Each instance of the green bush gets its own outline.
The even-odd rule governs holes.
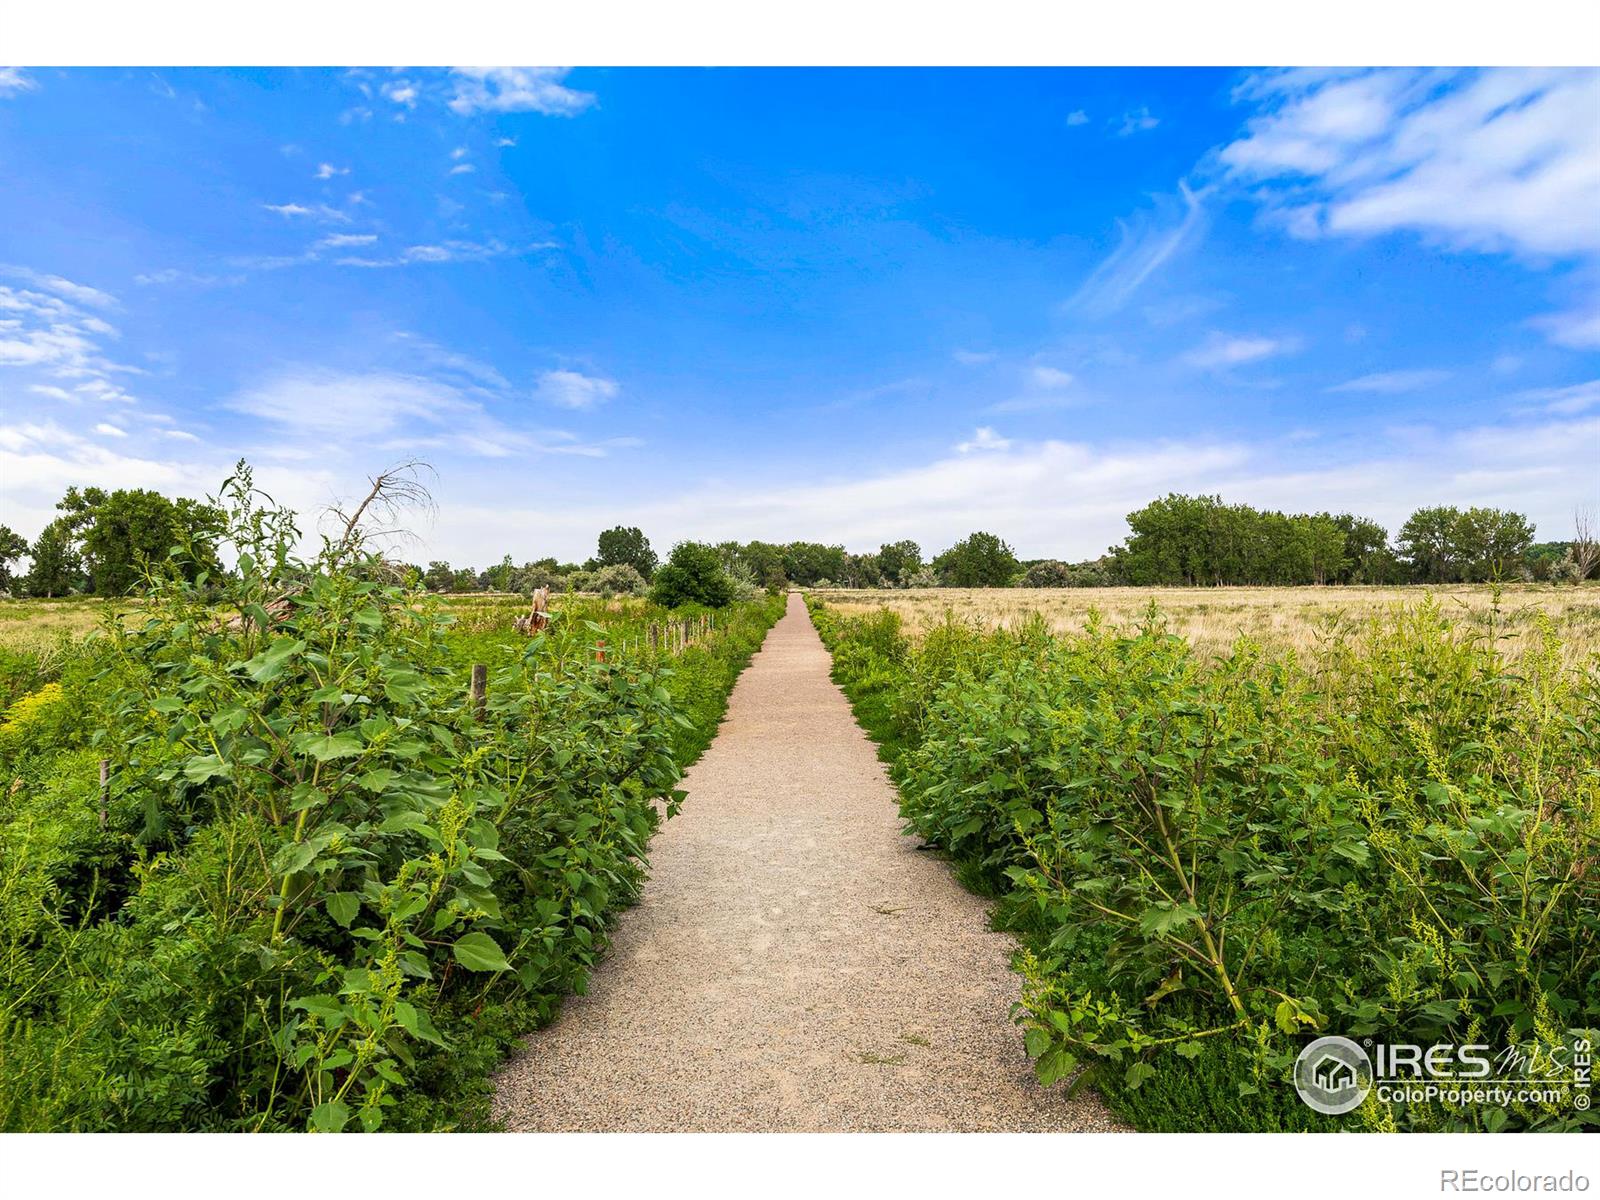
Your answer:
[[[1553,633],[1512,668],[1489,637],[1456,626],[1430,602],[1392,612],[1302,663],[1241,642],[1230,657],[1208,665],[1151,615],[1138,631],[1108,630],[1094,620],[1082,636],[1053,637],[1036,621],[1014,632],[985,631],[951,620],[914,645],[890,643],[884,628],[818,611],[842,683],[901,747],[894,760],[908,828],[951,852],[969,883],[1005,895],[999,915],[1024,937],[1022,1023],[1042,1080],[1093,1079],[1124,1115],[1150,1128],[1322,1128],[1284,1081],[1305,1035],[1325,1032],[1431,1044],[1444,1041],[1564,1048],[1600,1022],[1600,907],[1592,872],[1600,809],[1600,735],[1595,667],[1567,669]],[[1547,1107],[1381,1106],[1373,1097],[1346,1122],[1376,1128],[1565,1128],[1588,1117]],[[1195,1098],[1227,1077],[1231,1092],[1201,1107]]]
[[[464,663],[488,633],[459,635],[437,599],[390,584],[362,552],[335,545],[308,563],[290,555],[297,536],[286,513],[257,509],[245,475],[227,488],[238,572],[220,582],[176,568],[151,578],[140,624],[95,640],[95,679],[70,674],[9,714],[0,746],[16,773],[0,807],[0,1129],[436,1129],[483,1123],[488,1072],[517,1036],[552,1016],[604,952],[611,916],[636,897],[659,802],[676,812],[680,764],[708,740],[733,677],[776,615],[771,604],[738,609],[686,655],[596,653],[606,627],[577,617],[532,638],[501,639],[482,713],[469,701]],[[61,706],[79,705],[94,744],[75,746],[56,729]],[[111,759],[113,787],[102,828],[97,760]]]
[[[651,599],[658,604],[672,609],[685,604],[696,604],[711,608],[724,608],[734,600],[734,586],[722,565],[721,559],[714,547],[699,543],[681,542],[674,546],[667,563],[654,572]]]

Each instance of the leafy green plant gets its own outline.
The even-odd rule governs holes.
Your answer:
[[[1600,752],[1596,667],[1568,668],[1553,632],[1513,670],[1497,651],[1496,632],[1450,621],[1428,600],[1331,637],[1305,662],[1241,642],[1221,661],[1204,662],[1151,611],[1137,630],[1111,630],[1094,617],[1083,635],[1053,636],[1037,621],[1008,633],[950,620],[911,645],[883,618],[845,618],[812,606],[841,681],[892,758],[908,828],[949,852],[966,882],[1000,898],[997,917],[1023,937],[1021,1025],[1041,1079],[1094,1082],[1124,1115],[1150,1128],[1337,1128],[1295,1101],[1286,1076],[1302,1041],[1313,1033],[1561,1048],[1600,1022],[1600,913],[1593,873],[1600,820]],[[1348,1120],[1375,1128],[1567,1128],[1589,1118],[1539,1103],[1497,1108],[1370,1102]]]

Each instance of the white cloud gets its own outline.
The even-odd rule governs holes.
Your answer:
[[[515,147],[517,143],[516,139],[512,137],[499,137],[494,141],[494,145],[498,148],[506,148]]]
[[[323,162],[318,167],[313,177],[319,180],[327,180],[339,176],[347,175],[351,172],[349,168],[336,167],[329,163]]]
[[[455,160],[460,160],[468,157],[470,152],[466,146],[460,146],[453,149],[450,153],[450,157]]]
[[[1596,301],[1591,307],[1544,315],[1532,319],[1528,324],[1545,332],[1550,341],[1568,348],[1584,350],[1600,348],[1600,301]]]
[[[614,381],[569,370],[556,370],[544,373],[540,378],[537,391],[540,398],[559,407],[582,410],[594,407],[616,396],[621,389]]]
[[[1410,369],[1368,374],[1325,389],[1331,392],[1360,392],[1380,394],[1401,394],[1430,388],[1450,378],[1452,372],[1436,369]]]
[[[1095,268],[1064,307],[1093,316],[1106,316],[1119,310],[1154,273],[1194,240],[1203,227],[1203,212],[1199,197],[1181,180],[1177,198],[1163,197],[1153,213],[1142,214],[1131,221],[1118,221],[1119,243],[1116,249]]]
[[[1080,109],[1068,114],[1065,120],[1065,124],[1070,127],[1075,127],[1084,125],[1088,123],[1090,118],[1084,110]]]
[[[567,73],[566,69],[509,67],[459,67],[453,69],[455,92],[448,105],[456,114],[467,115],[479,111],[509,112],[531,111],[549,115],[573,116],[590,107],[596,100],[594,94],[567,88],[560,82]]]
[[[1034,386],[1046,390],[1057,390],[1071,386],[1075,377],[1069,372],[1051,366],[1039,365],[1031,368],[1028,374],[1029,380]]]
[[[1600,379],[1567,386],[1530,389],[1517,393],[1513,398],[1521,402],[1525,408],[1560,415],[1575,415],[1600,405]]]
[[[470,163],[458,163],[450,168],[448,174],[453,176],[472,173],[476,171],[476,167]]]
[[[326,222],[347,223],[350,219],[348,215],[325,204],[318,204],[310,207],[291,202],[282,204],[264,204],[264,208],[287,218],[310,217]]]
[[[556,454],[598,457],[627,439],[585,442],[570,433],[545,431],[538,433],[510,426],[490,411],[490,404],[501,405],[510,399],[480,372],[456,371],[457,381],[431,374],[390,370],[346,372],[298,366],[229,397],[224,408],[260,419],[283,431],[287,451],[300,444],[325,455],[342,449],[399,453],[453,452],[481,458],[502,458],[531,454]]]
[[[1136,133],[1148,131],[1157,127],[1161,121],[1150,113],[1149,107],[1142,107],[1136,110],[1131,110],[1123,115],[1121,122],[1116,132],[1118,136],[1126,137]]]
[[[951,356],[958,363],[965,366],[975,366],[987,364],[996,360],[997,356],[994,352],[977,352],[964,349],[956,349]]]
[[[322,238],[315,245],[320,248],[346,248],[370,245],[376,242],[379,238],[374,234],[333,234]]]
[[[21,380],[32,392],[58,400],[105,402],[132,402],[133,398],[118,381],[118,377],[142,373],[135,367],[115,361],[106,352],[105,342],[117,339],[117,329],[81,306],[85,302],[104,308],[117,303],[107,293],[55,276],[12,267],[5,273],[38,281],[58,294],[0,285],[0,368],[22,371]]]
[[[1357,235],[1409,229],[1454,248],[1536,256],[1600,254],[1600,155],[1595,115],[1600,109],[1600,71],[1507,68],[1463,73],[1428,70],[1382,70],[1342,73],[1289,71],[1256,76],[1241,89],[1238,97],[1258,102],[1264,111],[1248,123],[1246,136],[1220,149],[1219,159],[1236,178],[1268,185],[1261,195],[1274,207],[1294,211],[1300,232]]]
[[[419,90],[413,83],[404,80],[387,82],[380,89],[382,95],[393,103],[409,109],[414,108],[419,95]]]
[[[336,265],[364,268],[390,268],[416,264],[440,264],[456,262],[486,261],[491,259],[534,252],[557,247],[556,243],[534,243],[518,248],[495,240],[485,243],[451,240],[437,244],[421,244],[408,247],[396,256],[385,258],[345,257],[334,260]]]
[[[103,422],[96,424],[93,428],[94,432],[107,436],[118,438],[125,438],[127,435],[126,431],[116,426]]]
[[[1237,366],[1292,352],[1299,348],[1299,340],[1292,338],[1276,338],[1258,335],[1229,335],[1214,331],[1198,346],[1184,356],[1184,360],[1191,365],[1205,369],[1216,369]]]
[[[66,279],[58,275],[41,272],[22,266],[0,264],[0,274],[23,280],[35,287],[54,294],[74,303],[102,309],[116,307],[118,302],[114,296],[101,290]]]
[[[23,68],[12,66],[0,67],[0,98],[5,98],[36,89],[39,85]]]
[[[984,426],[976,429],[972,439],[958,443],[955,448],[960,454],[968,454],[974,451],[1002,451],[1010,448],[1012,441],[1001,436],[991,427]]]

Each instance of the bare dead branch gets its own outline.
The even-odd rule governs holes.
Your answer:
[[[422,460],[411,459],[390,467],[378,475],[369,479],[370,489],[359,503],[348,513],[338,505],[330,506],[326,515],[342,525],[339,535],[328,543],[335,561],[345,559],[358,548],[380,540],[415,539],[417,535],[402,522],[409,516],[419,512],[429,517],[436,513],[436,506],[427,479],[437,477],[432,466]]]

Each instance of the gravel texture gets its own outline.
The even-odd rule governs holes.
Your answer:
[[[510,1129],[542,1131],[1060,1131],[1117,1129],[1098,1098],[1087,1092],[1071,1100],[1037,1086],[1009,1013],[1019,982],[1008,966],[1013,940],[988,928],[984,902],[958,885],[947,865],[900,833],[895,791],[843,695],[829,679],[830,659],[796,594],[733,691],[725,723],[709,750],[687,775],[684,808],[651,843],[651,875],[639,904],[621,916],[610,953],[593,975],[587,996],[569,998],[557,1022],[531,1036],[497,1078],[496,1113]]]

